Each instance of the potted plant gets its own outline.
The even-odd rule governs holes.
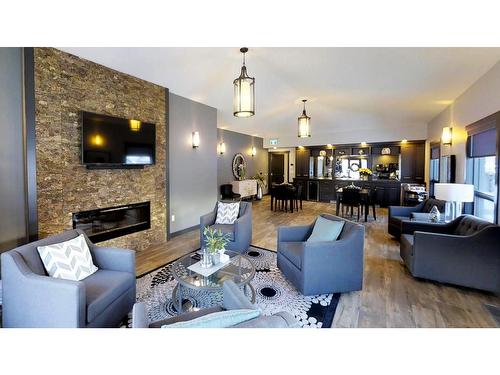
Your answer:
[[[368,180],[368,177],[372,175],[372,171],[368,168],[360,168],[359,171],[362,180]]]
[[[212,263],[216,264],[220,262],[224,258],[225,247],[230,240],[230,234],[224,233],[220,230],[213,229],[209,227],[205,227],[203,233],[205,240],[206,247],[202,250],[208,252],[209,257],[211,257]]]

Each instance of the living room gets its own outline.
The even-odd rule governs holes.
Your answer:
[[[254,40],[250,35],[237,36],[249,44],[240,46],[219,27],[207,33],[215,44],[184,40],[172,29],[173,43],[149,38],[152,30],[143,30],[139,39],[100,39],[99,31],[62,34],[51,23],[46,35],[7,39],[0,48],[0,268],[0,352],[18,360],[23,344],[32,353],[52,336],[54,346],[61,340],[81,341],[59,349],[64,353],[96,346],[100,363],[109,349],[123,354],[139,340],[151,340],[151,344],[133,353],[141,358],[161,354],[167,342],[170,356],[186,362],[194,354],[211,365],[202,371],[221,371],[212,359],[219,353],[182,350],[201,338],[227,348],[227,340],[248,340],[257,347],[263,340],[283,354],[331,356],[332,349],[346,359],[339,368],[351,369],[355,349],[380,356],[392,344],[391,355],[402,356],[404,347],[420,352],[431,360],[416,367],[421,371],[436,367],[434,353],[447,346],[446,359],[461,353],[456,372],[478,364],[473,354],[492,352],[500,323],[499,189],[500,107],[500,50],[494,42],[453,40],[433,44],[429,38],[406,43],[393,39],[371,40],[363,31],[351,42],[332,42],[326,34],[315,44],[277,38],[266,23]],[[276,371],[310,370],[308,366],[262,358],[262,363]],[[230,366],[242,366],[237,346],[222,354]],[[481,362],[480,369],[492,370],[490,358]],[[146,369],[119,364],[123,372]],[[387,372],[398,371],[396,361],[393,368],[367,369]],[[296,35],[290,22],[282,25]],[[158,369],[147,360],[147,369]],[[301,342],[317,342],[304,348]]]

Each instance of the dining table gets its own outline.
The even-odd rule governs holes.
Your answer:
[[[366,188],[360,188],[359,191],[360,195],[361,203],[364,207],[364,219],[366,223],[367,221],[368,213],[370,204],[372,204],[371,199],[371,190]],[[341,201],[343,190],[345,188],[340,188],[336,190],[336,216],[339,216],[339,213]]]

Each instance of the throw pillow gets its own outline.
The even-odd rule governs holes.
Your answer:
[[[76,281],[80,281],[99,270],[93,263],[90,251],[83,234],[75,238],[61,243],[44,246],[38,246],[37,249],[47,273],[52,277]]]
[[[234,224],[238,217],[240,206],[240,202],[228,203],[222,202],[218,202],[217,209],[217,214],[215,224]]]
[[[343,228],[345,222],[343,221],[330,220],[323,217],[319,216],[316,221],[311,234],[307,241],[308,242],[312,242],[327,241],[329,242],[337,240]]]
[[[429,213],[421,212],[413,212],[415,213],[411,213],[411,218],[416,221],[430,221],[430,217]]]
[[[188,321],[180,322],[168,325],[164,325],[160,328],[227,328],[260,316],[261,311],[257,309],[237,309],[235,310],[230,310],[217,312],[199,317]]]

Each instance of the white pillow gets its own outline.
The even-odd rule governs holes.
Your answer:
[[[234,224],[238,217],[240,205],[240,202],[230,203],[222,202],[218,202],[217,210],[217,214],[215,224]]]
[[[44,246],[38,246],[37,249],[46,270],[51,277],[69,280],[78,281],[82,280],[99,270],[93,263],[90,251],[83,234],[75,238],[61,243]]]

